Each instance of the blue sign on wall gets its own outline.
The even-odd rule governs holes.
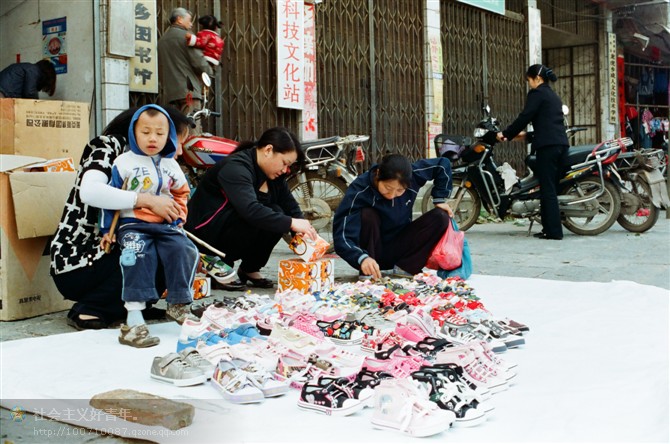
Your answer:
[[[496,13],[503,15],[505,14],[505,0],[456,0],[459,2],[464,3],[483,9]]]

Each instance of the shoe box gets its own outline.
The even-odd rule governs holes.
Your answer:
[[[73,304],[69,301],[65,301],[57,290],[49,272],[49,244],[59,222],[65,202],[74,182],[76,173],[71,170],[74,165],[78,165],[83,148],[90,139],[89,130],[89,105],[85,103],[54,101],[0,99],[0,321],[22,319],[67,309]]]
[[[278,274],[278,291],[293,290],[297,290],[305,294],[312,293],[318,291],[329,291],[334,284],[335,273],[334,270],[334,259],[320,259],[315,261],[305,262],[300,259],[289,259],[279,261]]]
[[[200,273],[196,273],[195,277],[193,282],[192,289],[193,300],[197,300],[211,296],[211,291],[212,287],[211,282],[211,278],[204,274]],[[164,290],[161,296],[163,299],[167,298],[168,290]]]

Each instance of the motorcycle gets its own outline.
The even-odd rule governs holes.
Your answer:
[[[670,202],[663,173],[666,167],[665,154],[662,149],[641,149],[620,154],[615,164],[621,177],[622,189],[622,206],[617,222],[628,231],[639,233],[645,232],[655,225],[659,217],[661,208],[668,208]]]
[[[496,135],[500,130],[498,121],[490,115],[490,109],[487,105],[484,109],[485,116],[475,130],[472,143],[466,138],[462,138],[460,147],[444,153],[454,161],[452,168],[453,190],[449,202],[461,230],[466,230],[475,224],[483,204],[490,214],[503,218],[508,215],[517,218],[530,218],[529,233],[534,221],[540,218],[539,180],[532,173],[519,180],[513,169],[498,167],[495,161],[494,148],[497,143]],[[558,200],[564,226],[574,233],[582,235],[597,235],[607,230],[616,220],[620,213],[621,201],[619,190],[613,181],[617,181],[615,168],[611,166],[621,151],[633,143],[629,137],[607,141],[585,149],[569,150],[567,171],[560,182]],[[421,210],[427,211],[431,200],[424,197]],[[531,155],[527,160],[528,166],[532,170],[534,159]]]
[[[299,171],[293,170],[288,173],[287,180],[288,186],[306,217],[324,238],[328,238],[328,230],[335,210],[339,205],[348,186],[359,175],[358,167],[365,159],[365,152],[360,144],[369,140],[369,136],[349,135],[344,137],[339,136],[302,142],[301,144],[306,156],[306,162]],[[180,160],[192,187],[196,187],[205,171],[217,162],[234,152],[238,144],[236,141],[207,133],[190,135],[183,145],[183,153]],[[220,113],[210,111],[207,106],[207,94],[212,82],[207,74],[203,72],[203,108],[187,116],[193,121],[211,116],[219,117]]]

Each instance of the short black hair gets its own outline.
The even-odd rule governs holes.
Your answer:
[[[383,157],[377,169],[377,181],[397,180],[404,188],[409,188],[413,171],[411,162],[408,158],[400,154],[390,154]]]
[[[56,81],[56,73],[55,68],[53,63],[49,60],[43,59],[34,64],[40,69],[40,78],[37,86],[39,90],[44,92],[51,96],[55,93]]]
[[[217,19],[214,15],[206,15],[199,18],[198,22],[203,30],[204,29],[215,31],[218,28],[222,28],[222,22]]]

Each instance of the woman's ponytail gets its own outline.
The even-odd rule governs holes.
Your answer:
[[[551,68],[549,68],[541,64],[534,64],[536,65],[531,65],[528,69],[526,73],[526,77],[530,78],[534,78],[540,76],[545,82],[550,81],[554,82],[558,80],[556,75]]]

